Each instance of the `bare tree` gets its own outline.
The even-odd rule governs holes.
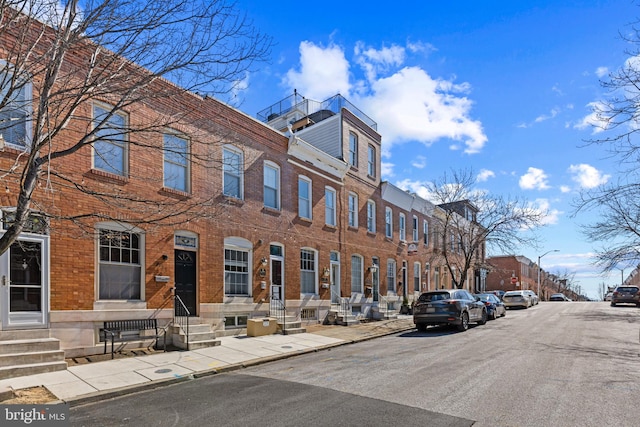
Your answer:
[[[442,209],[434,217],[437,240],[433,254],[434,259],[443,262],[452,278],[453,285],[462,289],[470,270],[482,266],[487,253],[510,253],[524,246],[537,244],[537,237],[533,231],[541,222],[546,213],[532,206],[527,202],[518,198],[507,198],[476,189],[476,180],[472,170],[460,170],[445,174],[439,179],[428,184],[430,200]]]
[[[130,0],[71,0],[64,2],[49,0],[0,0],[0,133],[2,145],[12,149],[0,165],[0,178],[15,208],[8,228],[0,238],[0,253],[4,253],[29,222],[30,214],[35,210],[54,222],[70,221],[81,227],[90,227],[90,220],[117,219],[117,212],[131,211],[131,222],[150,224],[174,224],[196,216],[210,214],[216,203],[215,199],[180,200],[160,194],[141,197],[104,182],[85,180],[83,175],[62,167],[80,156],[94,156],[105,170],[123,168],[109,149],[125,139],[132,153],[136,150],[157,150],[177,157],[186,157],[183,147],[162,141],[157,137],[169,128],[187,129],[189,143],[188,160],[210,168],[214,144],[231,141],[241,143],[243,138],[211,119],[222,106],[207,95],[223,96],[230,94],[257,62],[267,59],[271,45],[271,39],[256,30],[231,0],[174,0],[152,1]],[[72,212],[59,212],[55,199],[74,192],[93,198],[95,203]],[[134,120],[121,120],[120,112],[153,104],[153,114]],[[178,106],[173,100],[193,96],[194,105],[208,109],[207,114]],[[126,170],[126,178],[149,179],[143,171]],[[92,110],[91,104],[100,101],[100,108]]]
[[[598,145],[606,148],[620,167],[618,178],[611,182],[583,191],[574,201],[574,217],[587,211],[595,211],[599,219],[582,226],[582,231],[588,240],[598,245],[596,249],[596,264],[605,273],[621,268],[637,265],[640,258],[640,171],[637,166],[640,159],[640,146],[638,139],[640,112],[640,30],[636,23],[630,25],[628,30],[620,36],[629,48],[625,51],[628,57],[622,67],[608,75],[607,79],[601,81],[601,85],[606,91],[604,99],[592,104],[592,114],[590,122],[594,129],[594,138],[587,140],[587,146]]]

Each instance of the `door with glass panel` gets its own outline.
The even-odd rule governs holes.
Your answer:
[[[275,300],[284,301],[284,284],[283,277],[284,273],[283,250],[282,246],[278,245],[270,245],[270,299]]]
[[[48,283],[48,242],[47,237],[35,237],[33,238],[21,238],[10,246],[9,250],[0,256],[0,302],[2,326],[2,330],[15,329],[38,328],[48,327],[48,294],[49,290]]]

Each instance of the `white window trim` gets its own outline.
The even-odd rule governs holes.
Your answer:
[[[350,192],[348,196],[348,204],[349,226],[354,227],[358,227],[358,195],[355,193]],[[351,211],[351,206],[349,202],[353,197],[354,203],[354,209],[355,210]],[[353,221],[351,221],[351,216],[353,216]]]
[[[376,205],[374,201],[370,200],[368,200],[367,205],[367,231],[373,233],[377,232],[376,231]]]
[[[349,162],[351,166],[356,167],[358,166],[358,136],[354,133],[353,132],[349,132],[349,144],[348,148]],[[354,151],[351,150],[351,147],[352,137],[355,142]],[[352,154],[353,152],[353,163],[351,160]]]
[[[406,242],[406,217],[404,213],[400,213],[399,216],[399,235],[400,241]]]
[[[94,293],[96,302],[105,303],[118,303],[127,302],[137,303],[146,301],[145,296],[145,276],[146,268],[145,264],[146,254],[146,233],[140,228],[122,223],[111,221],[106,222],[99,222],[95,224],[95,240],[94,259],[95,265],[94,269],[95,273],[95,280]],[[138,234],[140,250],[139,259],[140,263],[140,300],[118,300],[112,299],[100,300],[100,231],[105,229],[116,231],[124,231]]]
[[[333,227],[337,226],[336,214],[337,206],[337,195],[336,190],[330,187],[326,186],[325,189],[325,224]],[[329,212],[329,205],[327,202],[327,196],[331,194],[333,201],[333,208]]]
[[[179,133],[174,131],[169,130],[163,134],[163,187],[176,191],[181,191],[187,193],[191,193],[191,144],[189,139]],[[165,182],[166,174],[165,166],[168,161],[168,163],[177,164],[167,160],[165,156],[166,150],[164,147],[164,137],[168,135],[186,141],[186,152],[184,157],[186,161],[185,170],[185,190],[178,189],[171,187],[167,187]],[[181,167],[183,165],[176,164]]]
[[[374,147],[370,145],[368,146],[367,157],[367,172],[370,177],[376,177],[376,151]]]
[[[227,249],[248,252],[247,263],[248,261],[248,270],[247,274],[248,278],[248,294],[228,294],[226,291],[226,284],[224,281],[224,276],[222,282],[224,297],[237,297],[241,298],[246,297],[252,297],[253,285],[252,269],[253,263],[253,246],[251,242],[241,237],[232,237],[225,237],[222,252],[222,259],[223,277],[225,272],[225,255],[224,251]]]
[[[386,206],[385,211],[385,235],[388,239],[393,237],[393,213],[391,208]]]
[[[300,247],[300,251],[304,250],[309,251],[314,253],[314,293],[308,293],[302,292],[302,284],[300,284],[300,291],[301,297],[306,296],[313,296],[318,295],[318,269],[319,261],[318,257],[319,253],[316,249],[309,247]],[[298,270],[301,272],[303,270]]]
[[[225,151],[231,152],[239,156],[239,169],[238,173],[239,185],[239,189],[238,200],[244,200],[244,163],[245,161],[244,156],[244,152],[236,147],[231,145],[224,145],[222,149],[222,158],[223,162],[222,173],[222,192],[225,197],[236,199],[236,195],[229,195],[224,193],[225,185],[225,174],[227,173],[225,170],[226,165],[224,165],[224,155]]]
[[[350,259],[351,263],[350,268],[351,281],[350,285],[351,293],[364,293],[364,272],[365,268],[364,263],[364,257],[359,254],[352,254]],[[354,276],[353,263],[354,257],[360,261],[360,272],[359,277]],[[357,284],[359,288],[358,290],[354,290],[354,282],[353,284],[354,279],[358,280]]]
[[[123,163],[123,169],[121,174],[99,168],[95,164],[96,152],[94,144],[96,142],[100,142],[100,139],[94,139],[93,143],[91,144],[92,154],[91,160],[93,169],[105,172],[106,173],[118,176],[125,177],[125,178],[129,176],[129,133],[128,129],[129,123],[129,114],[124,111],[116,111],[111,114],[123,117],[124,121],[124,132],[122,133]],[[92,102],[92,125],[94,130],[96,127],[96,118],[95,109],[96,107],[106,111],[108,115],[114,108],[113,106],[99,102]],[[106,141],[104,142],[114,145],[119,145],[112,142]]]
[[[276,207],[266,205],[265,200],[263,200],[264,206],[271,209],[281,210],[281,170],[280,166],[270,161],[265,161],[263,168],[263,199],[264,197],[264,190],[267,186],[265,180],[265,170],[268,168],[275,170],[276,174],[276,187],[275,189],[276,193],[276,197],[275,204],[276,202]]]
[[[28,81],[23,85],[22,90],[24,90],[24,108],[20,108],[25,112],[26,118],[24,125],[25,127],[25,141],[24,145],[16,144],[4,138],[4,141],[7,146],[21,151],[24,150],[30,151],[32,145],[33,133],[31,122],[33,115],[33,86],[31,80],[31,76],[29,76]],[[8,73],[14,68],[4,60],[0,60],[0,71]]]
[[[305,219],[312,220],[313,215],[312,208],[313,204],[312,203],[313,198],[312,197],[312,179],[302,175],[298,177],[298,216]],[[300,195],[299,190],[300,181],[303,181],[307,183],[309,188],[309,199],[304,201],[307,204],[309,215],[308,217],[302,216],[300,214],[300,203],[302,199]]]
[[[412,232],[413,242],[418,242],[419,240],[418,217],[414,215],[412,218]]]

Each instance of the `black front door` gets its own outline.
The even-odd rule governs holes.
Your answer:
[[[179,250],[175,250],[175,294],[180,297],[186,307],[189,311],[191,316],[196,316],[196,252]]]

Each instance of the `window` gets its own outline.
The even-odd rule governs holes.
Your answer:
[[[6,63],[0,62],[6,70],[0,73],[0,102],[4,102],[4,106],[0,111],[0,134],[7,144],[20,148],[25,148],[29,144],[31,135],[31,126],[29,126],[29,117],[31,114],[31,92],[32,88],[31,83],[26,83],[13,77],[9,71]]]
[[[392,209],[386,206],[385,211],[385,236],[391,239],[393,235],[392,230]]]
[[[93,109],[94,125],[97,129],[95,133],[95,140],[93,144],[93,167],[100,170],[117,175],[124,176],[128,173],[127,166],[127,145],[126,134],[127,118],[124,114],[114,113],[107,109],[94,104]]]
[[[455,252],[456,250],[456,240],[455,236],[453,232],[451,232],[450,235],[450,248],[451,252]]]
[[[164,134],[164,187],[184,192],[189,192],[189,164],[188,141],[185,139],[173,134]]]
[[[238,295],[249,296],[249,251],[245,249],[229,247],[225,244],[224,275],[225,295]]]
[[[358,196],[353,193],[349,193],[348,198],[348,225],[352,227],[358,227]]]
[[[372,177],[376,177],[376,154],[375,149],[373,146],[369,146],[368,149],[368,175]]]
[[[267,207],[278,210],[280,209],[280,170],[278,166],[270,163],[264,163],[264,206]]]
[[[349,155],[348,160],[350,165],[354,167],[357,167],[358,148],[358,140],[357,136],[353,133],[349,133]]]
[[[420,291],[420,287],[421,271],[420,263],[414,263],[414,272],[413,277],[414,287],[414,291],[418,292]]]
[[[375,224],[376,219],[375,210],[375,202],[374,202],[370,200],[367,203],[367,228],[368,232],[375,233],[376,229]]]
[[[311,219],[311,181],[304,177],[300,177],[298,181],[298,213],[299,217],[304,218]]]
[[[425,274],[425,279],[427,287],[426,290],[430,290],[431,289],[430,284],[431,280],[430,273],[430,264],[426,264],[425,267],[425,271],[424,276]]]
[[[234,315],[226,314],[224,319],[225,323],[225,329],[243,328],[247,328],[248,319],[248,315],[245,314],[241,315]]]
[[[301,293],[306,294],[316,294],[316,254],[314,250],[310,249],[301,249],[300,269],[301,273],[300,281]]]
[[[241,199],[243,198],[243,156],[241,152],[230,148],[223,148],[223,194],[226,196]]]
[[[325,225],[336,226],[336,194],[335,190],[329,187],[325,187]]]
[[[395,283],[396,285],[396,261],[392,259],[391,259],[387,261],[387,281],[388,291],[392,291],[395,292],[396,288]]]
[[[413,216],[412,220],[412,224],[413,242],[417,242],[419,241],[418,232],[418,220],[417,216]]]
[[[399,213],[399,230],[400,240],[402,241],[406,241],[406,223],[405,214],[401,213],[400,215]]]
[[[99,266],[99,300],[140,300],[142,293],[142,262],[144,258],[143,247],[143,235],[138,230],[128,229],[120,225],[106,224],[98,226]]]
[[[428,224],[427,220],[423,220],[423,241],[424,245],[428,245],[429,243],[429,231]]]
[[[363,293],[363,258],[358,255],[352,255],[351,260],[351,293]]]

